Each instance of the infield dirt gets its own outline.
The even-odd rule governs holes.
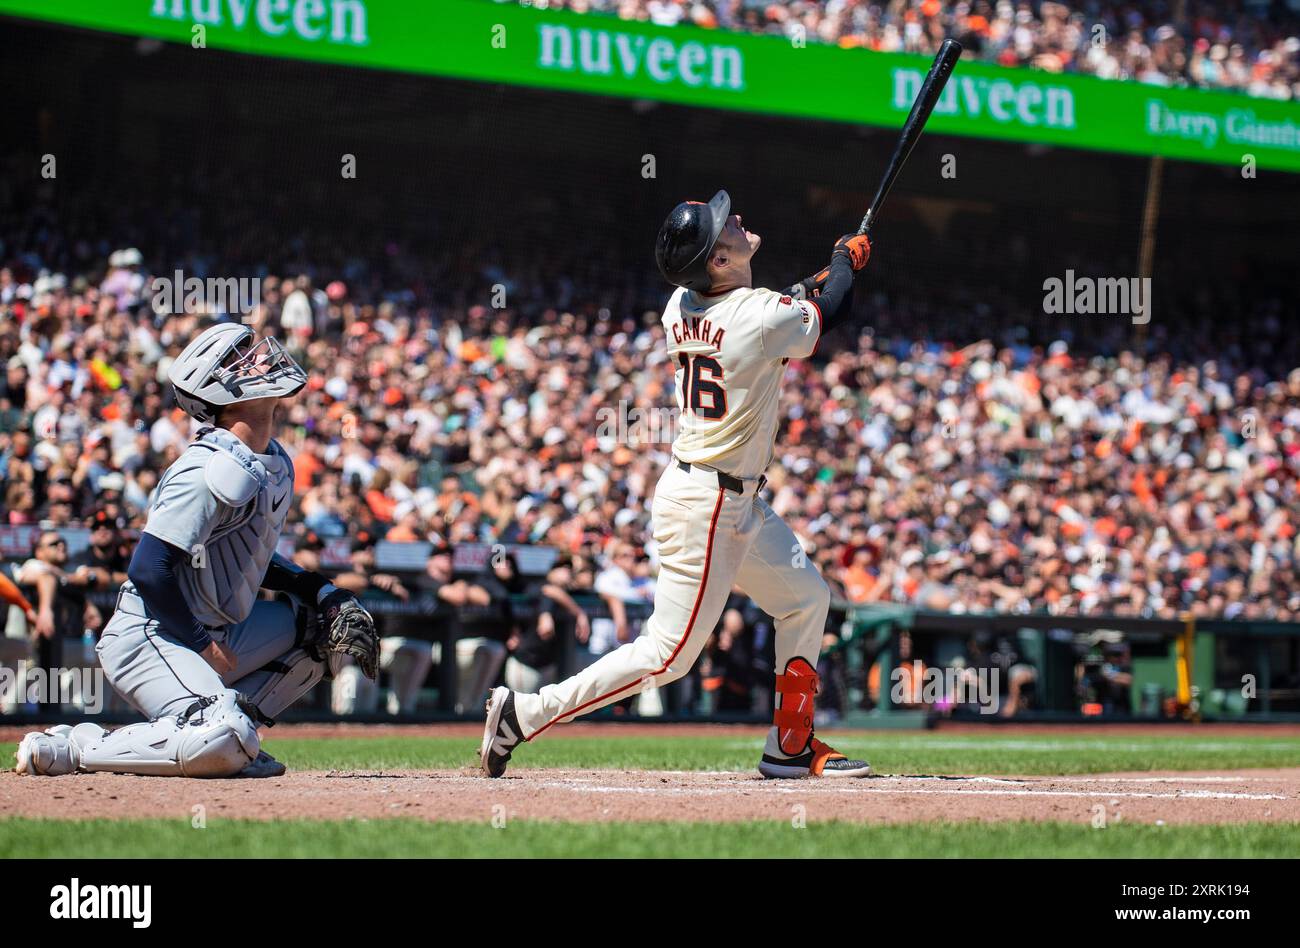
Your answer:
[[[1242,771],[1234,773],[1154,773],[1043,777],[929,776],[881,776],[856,780],[767,781],[749,773],[521,769],[493,782],[468,768],[459,771],[303,772],[265,780],[205,780],[98,774],[45,779],[0,773],[0,816],[63,818],[190,818],[200,805],[208,817],[251,818],[375,819],[399,816],[432,820],[484,822],[502,818],[577,821],[633,821],[844,820],[864,822],[1042,820],[1093,822],[1102,813],[1108,822],[1223,823],[1254,821],[1300,821],[1300,769]]]
[[[0,815],[65,819],[190,818],[198,805],[211,817],[262,819],[375,819],[400,816],[439,821],[487,822],[497,818],[573,821],[649,821],[842,820],[866,822],[1044,820],[1091,823],[1100,819],[1152,823],[1300,822],[1300,768],[1097,774],[1063,776],[883,775],[857,780],[764,781],[754,772],[515,768],[501,780],[488,780],[470,765],[482,726],[468,723],[415,726],[290,724],[277,729],[277,735],[319,738],[386,734],[434,734],[466,738],[466,766],[460,769],[414,770],[292,771],[283,778],[264,780],[205,780],[100,774],[38,779],[0,771]],[[600,725],[572,724],[566,734],[700,734],[699,726],[629,724],[598,731]],[[1123,727],[1107,732],[1217,735],[1219,726]],[[1052,727],[1010,725],[998,728],[998,734],[1055,732]],[[1300,727],[1250,731],[1289,739],[1300,735]],[[0,727],[0,743],[18,739],[21,728]],[[730,734],[762,736],[763,728],[734,728]],[[1224,726],[1223,734],[1244,732]]]

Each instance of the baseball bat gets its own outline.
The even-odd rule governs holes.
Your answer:
[[[888,193],[919,138],[930,115],[962,51],[961,45],[953,39],[946,39],[942,44],[930,68],[904,125],[890,161],[875,196],[858,229],[857,234],[870,236],[871,228]]]

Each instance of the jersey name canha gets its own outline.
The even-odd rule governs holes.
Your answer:
[[[779,421],[778,402],[785,363],[791,358],[806,358],[815,352],[822,318],[815,301],[798,300],[764,288],[739,288],[713,297],[680,288],[671,297],[662,316],[670,356],[676,372],[679,425],[672,452],[683,461],[701,464],[737,477],[754,478],[764,473],[772,460]]]

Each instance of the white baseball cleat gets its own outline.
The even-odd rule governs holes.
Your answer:
[[[480,749],[480,760],[483,771],[488,777],[497,778],[504,774],[513,750],[522,740],[522,732],[514,710],[514,693],[506,687],[497,687],[491,693],[487,702],[484,734]]]

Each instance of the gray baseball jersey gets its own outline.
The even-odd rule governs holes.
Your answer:
[[[272,439],[265,454],[255,453],[229,431],[218,428],[205,430],[167,470],[158,485],[144,531],[191,554],[180,575],[181,591],[194,616],[206,626],[222,626],[243,621],[250,613],[283,528],[293,489],[293,465],[287,453]]]

